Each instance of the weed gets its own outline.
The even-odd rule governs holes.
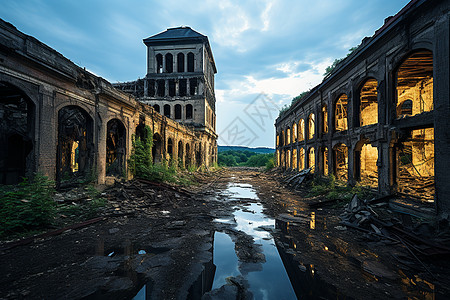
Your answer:
[[[342,205],[349,202],[355,193],[360,199],[365,199],[369,198],[373,195],[372,191],[368,188],[364,186],[358,185],[354,187],[349,186],[345,181],[337,181],[333,175],[326,177],[322,177],[318,176],[314,178],[309,194],[309,196],[324,196],[328,200],[338,200],[338,206]]]
[[[20,232],[26,231],[51,224],[55,211],[55,203],[52,198],[55,191],[54,182],[47,179],[49,178],[37,173],[32,179],[24,178],[23,182],[15,186],[0,186],[0,214],[0,236],[5,236]]]

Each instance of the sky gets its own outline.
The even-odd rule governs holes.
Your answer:
[[[78,65],[111,82],[131,81],[146,76],[146,47],[141,40],[172,27],[188,26],[204,35],[208,36],[218,72],[215,79],[218,145],[238,145],[254,147],[274,147],[275,139],[274,123],[280,108],[291,102],[292,98],[320,83],[326,68],[337,58],[344,57],[350,48],[359,45],[364,37],[373,35],[375,31],[382,26],[385,18],[395,14],[407,4],[408,0],[263,0],[238,1],[221,0],[191,1],[180,0],[148,1],[88,0],[67,1],[59,0],[3,0],[0,9],[0,18],[13,24],[16,28],[50,46]]]

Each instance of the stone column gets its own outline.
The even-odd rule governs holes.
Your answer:
[[[168,96],[169,94],[169,83],[167,79],[165,81],[164,79],[165,87],[165,91],[164,96]]]
[[[162,73],[164,73],[166,72],[166,60],[165,55],[162,55],[162,63],[163,61],[162,70],[163,68]]]
[[[173,57],[173,72],[176,73],[178,72],[178,67],[177,69],[178,63],[178,57],[179,56],[175,55]]]
[[[147,97],[148,95],[148,81],[145,77],[144,82],[144,96]]]
[[[188,79],[190,78],[186,79],[187,83],[187,91],[186,92],[187,96],[190,96],[190,79]]]
[[[434,83],[433,87],[434,107],[434,129],[435,163],[436,206],[439,217],[450,219],[450,174],[448,167],[450,164],[450,134],[448,133],[450,129],[450,117],[449,84],[450,80],[449,69],[449,58],[450,48],[449,43],[450,29],[449,15],[445,14],[436,22],[434,27],[433,54]]]

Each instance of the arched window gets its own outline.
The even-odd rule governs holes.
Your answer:
[[[153,163],[160,163],[162,160],[162,138],[159,133],[155,133],[153,136],[153,144],[152,151]]]
[[[194,72],[194,54],[191,52],[190,51],[187,55],[187,72]]]
[[[413,103],[413,101],[409,99],[406,100],[401,103],[397,105],[397,113],[398,117],[402,117],[410,115],[412,115]]]
[[[321,116],[322,122],[322,132],[324,133],[328,133],[328,116],[327,105],[323,105],[322,108]]]
[[[182,72],[186,71],[184,69],[184,64],[185,58],[183,53],[178,53],[177,56],[177,72]]]
[[[308,152],[308,168],[309,168],[313,169],[310,171],[314,172],[313,171],[315,167],[315,151],[314,147],[311,147]]]
[[[175,81],[174,79],[170,79],[168,80],[169,88],[169,95],[170,97],[174,97],[176,94],[176,88]]]
[[[337,180],[344,180],[346,181],[348,178],[348,149],[346,145],[341,143],[334,146],[333,151],[334,149],[334,172]]]
[[[378,114],[377,91],[377,79],[368,79],[360,89],[360,110],[359,108],[360,114],[360,126],[364,126],[378,123]]]
[[[165,81],[164,79],[160,79],[156,81],[157,85],[157,96],[160,97],[164,97],[165,95]]]
[[[433,55],[431,51],[426,50],[422,50],[412,54],[406,59],[403,62],[397,70],[397,104],[397,118],[403,117],[407,114],[402,114],[402,105],[408,100],[412,100],[410,117],[424,112],[433,110]]]
[[[182,117],[182,108],[180,104],[176,104],[175,107],[175,119],[181,119]]]
[[[191,78],[190,80],[189,78],[190,90],[190,95],[197,95],[198,93],[198,82],[197,78]]]
[[[77,176],[87,176],[93,163],[90,157],[93,137],[93,120],[85,110],[77,106],[67,106],[58,111],[58,156],[60,159],[57,163],[57,180],[59,184],[66,179],[70,179],[73,175]]]
[[[303,118],[301,119],[300,120],[298,124],[298,141],[303,141],[304,139],[305,128],[304,124],[304,120]]]
[[[343,131],[348,129],[347,107],[348,103],[348,98],[346,94],[342,94],[338,99],[336,102],[335,107],[335,131]]]
[[[156,57],[156,73],[161,74],[159,73],[163,73],[163,58],[162,54],[157,54]]]
[[[315,117],[313,113],[311,113],[308,118],[308,139],[312,139],[314,138],[315,130]]]
[[[377,165],[378,155],[378,151],[377,147],[373,147],[371,144],[366,141],[360,141],[357,145],[355,151],[355,163],[356,161],[355,176],[356,180],[360,181],[363,185],[367,185],[373,187],[377,187],[378,183],[378,169]]]
[[[193,117],[193,106],[191,104],[187,104],[186,107],[186,119],[192,119]]]
[[[165,116],[169,118],[171,117],[171,109],[170,105],[166,104],[165,106],[164,104],[164,116]]]
[[[158,104],[154,104],[156,105],[153,105],[154,110],[159,113],[160,113],[160,106]]]
[[[165,63],[166,73],[172,73],[173,71],[173,55],[171,53],[167,53],[165,56]]]
[[[292,141],[294,144],[297,140],[297,135],[298,131],[297,129],[297,125],[294,121],[294,124],[292,126]]]
[[[329,175],[328,162],[328,149],[327,147],[323,147],[322,150],[322,154],[323,170],[323,174],[324,176],[328,176]]]
[[[171,159],[173,155],[173,140],[170,138],[169,137],[167,144],[167,152],[169,155]]]
[[[286,143],[287,145],[291,143],[291,141],[290,128],[288,128],[287,131],[287,139]]]
[[[301,170],[305,169],[305,150],[302,146],[299,150],[299,155],[298,160],[299,170]]]
[[[183,97],[187,95],[187,79],[179,79],[179,96]]]

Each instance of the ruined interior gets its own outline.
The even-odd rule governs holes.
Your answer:
[[[287,150],[287,154],[286,152],[287,158],[287,167],[290,168],[292,167],[292,161],[291,150]]]
[[[360,126],[364,126],[378,123],[378,113],[377,90],[377,80],[372,78],[367,80],[361,88],[360,91]]]
[[[335,131],[343,131],[348,129],[348,118],[347,112],[348,98],[346,94],[342,94],[337,100],[336,102],[335,109]]]
[[[162,137],[157,133],[156,132],[153,136],[153,140],[152,153],[153,163],[161,163],[162,161],[163,146],[162,141]]]
[[[191,166],[192,162],[191,164],[191,159],[190,146],[188,142],[185,147],[185,166],[187,167]]]
[[[297,169],[298,169],[298,165],[297,150],[295,147],[292,151],[292,168]]]
[[[322,108],[322,113],[321,111],[322,117],[322,132],[324,133],[328,133],[328,109],[327,105],[323,105]]]
[[[348,178],[348,149],[346,145],[341,143],[342,144],[338,144],[333,147],[334,159],[334,166],[336,179],[339,180],[346,181]]]
[[[377,165],[378,155],[378,149],[369,143],[363,141],[357,144],[355,151],[355,178],[363,185],[369,186],[375,188],[377,187],[378,183],[378,169]]]
[[[301,118],[298,124],[298,140],[299,142],[304,140],[304,133],[305,131],[304,120],[305,119]]]
[[[294,124],[292,126],[292,141],[294,144],[297,140],[298,128],[297,130],[297,125],[294,121]]]
[[[414,53],[407,58],[399,67],[397,73],[397,118],[403,118],[407,116],[412,116],[433,110],[433,56],[431,51],[422,50]]]
[[[315,151],[314,147],[311,147],[308,151],[308,168],[311,168],[311,172],[313,173],[315,168]]]
[[[303,147],[302,146],[299,150],[299,159],[298,157],[299,163],[299,170],[301,170],[305,169],[305,151]]]
[[[289,144],[291,144],[291,133],[290,135],[291,131],[289,127],[286,132],[286,142],[287,146]]]
[[[57,181],[60,185],[65,182],[86,177],[90,175],[93,162],[92,160],[93,138],[93,122],[85,110],[77,106],[66,106],[58,111],[58,142]]]
[[[434,187],[434,128],[423,128],[409,131],[404,137],[400,139],[396,145],[397,161],[397,170],[396,174],[398,191],[409,195],[413,195],[427,202],[433,202],[435,190]]]
[[[32,171],[33,150],[33,139],[34,105],[21,90],[13,86],[5,84],[0,82],[0,184],[16,184],[21,181],[21,177],[31,175]]]
[[[117,119],[111,119],[107,124],[107,130],[106,153],[106,176],[124,176],[126,159],[125,161],[126,153],[126,131],[125,127],[121,121]]]
[[[173,158],[173,141],[170,137],[167,141],[167,153],[169,156],[170,160],[174,159]]]
[[[315,134],[315,118],[314,114],[310,114],[308,118],[308,139],[313,139]]]
[[[324,176],[328,176],[329,175],[328,164],[328,149],[327,147],[323,147],[322,149],[323,165],[323,174]]]

